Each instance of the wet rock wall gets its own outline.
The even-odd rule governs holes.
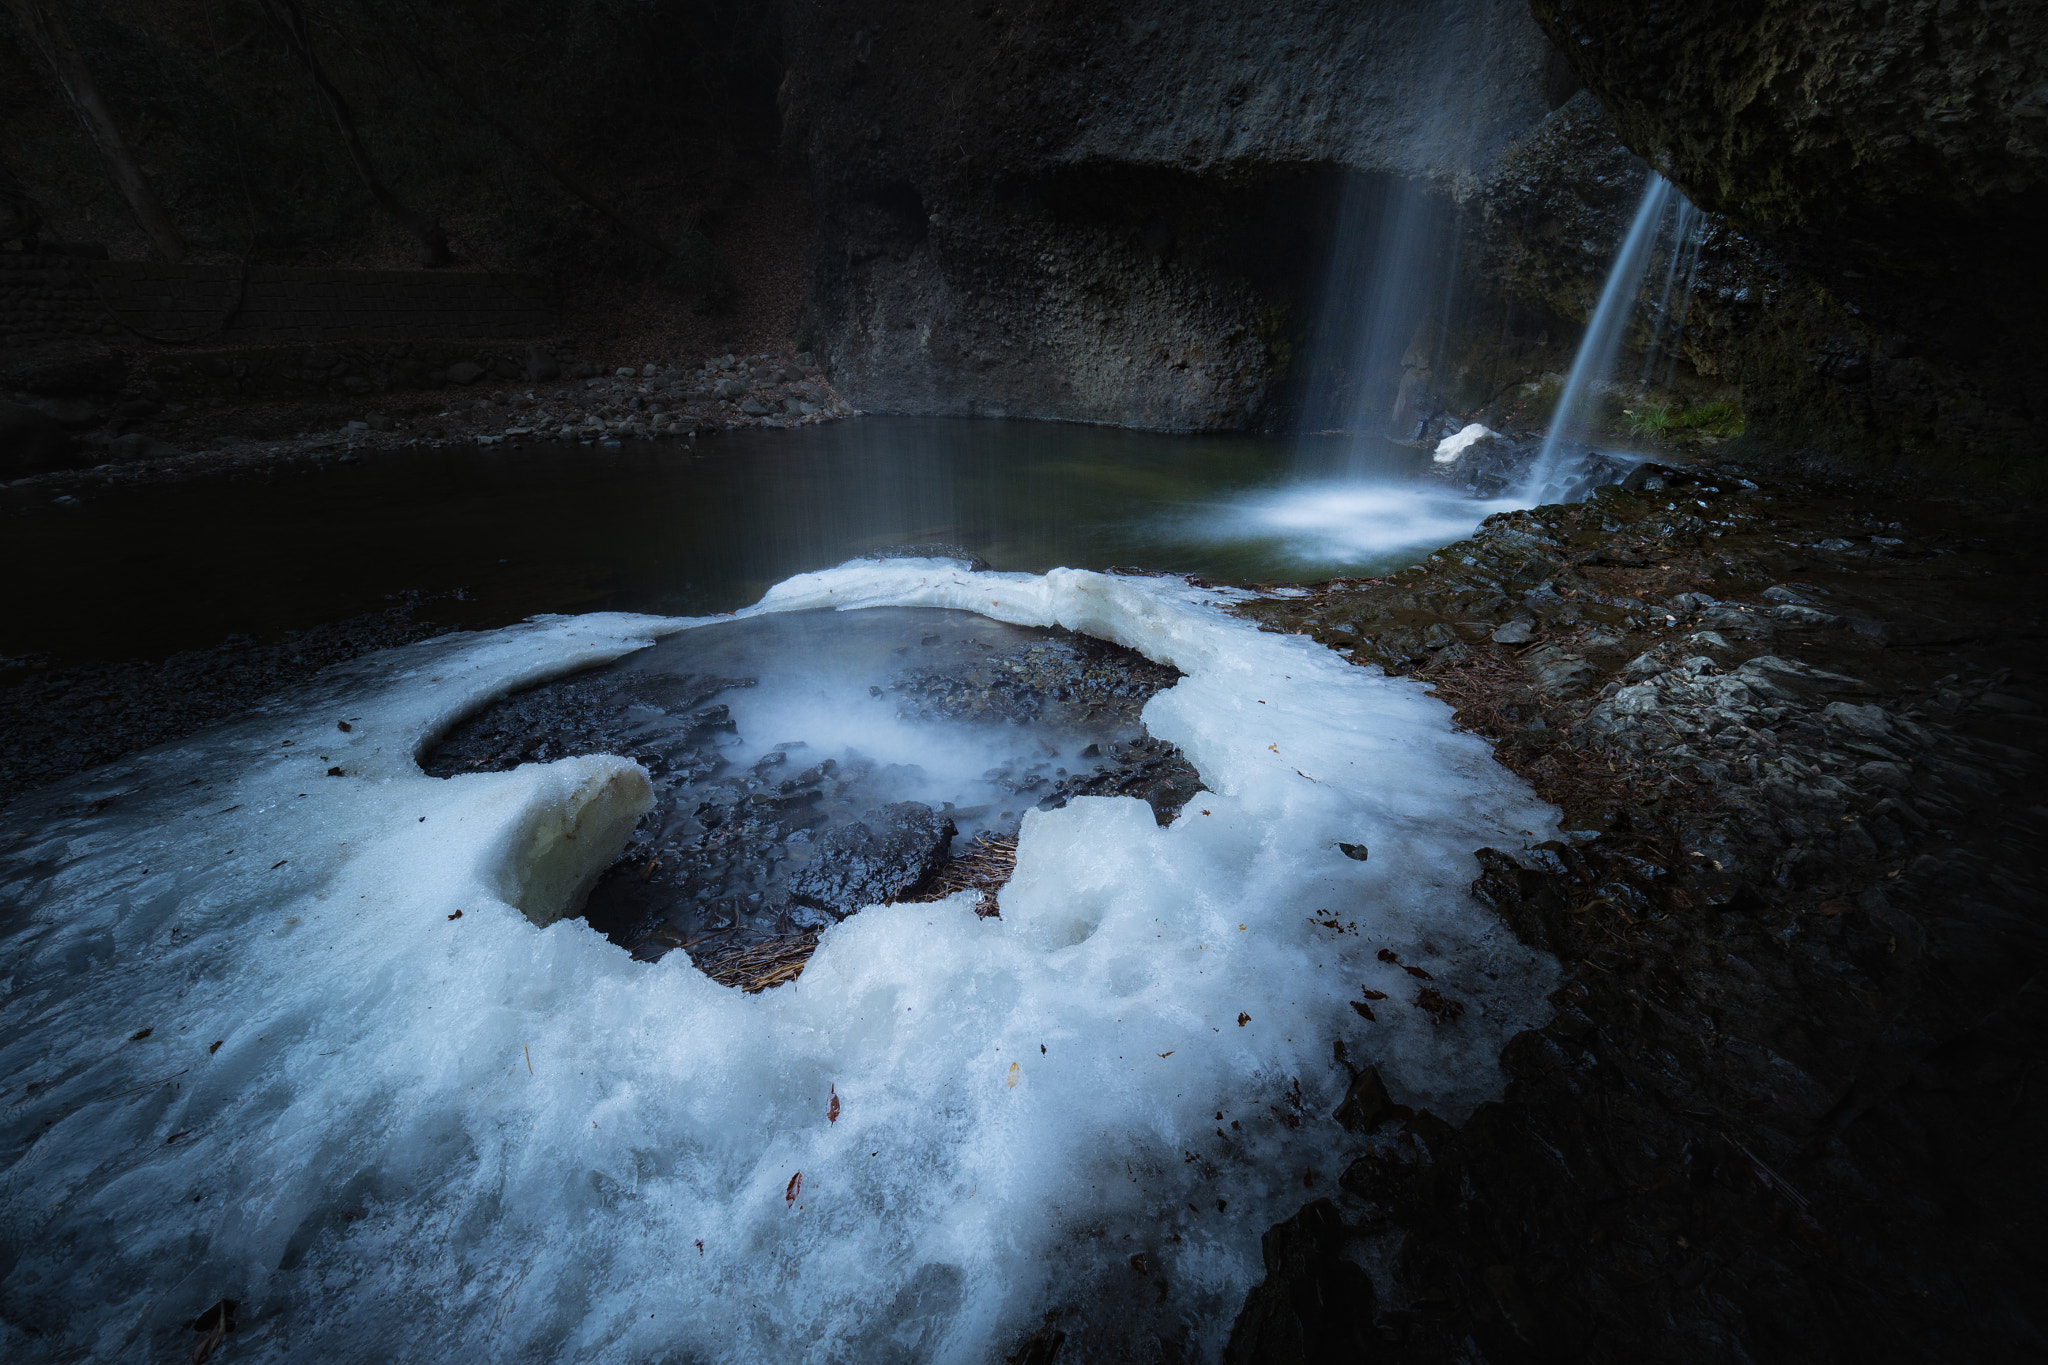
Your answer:
[[[1740,373],[1753,431],[1782,444],[1892,457],[2025,467],[2045,454],[2037,373],[2048,350],[2048,268],[2037,243],[2048,194],[2048,11],[2008,0],[1962,6],[1923,0],[1881,6],[1771,3],[1667,9],[1589,0],[1532,0],[1531,8],[1578,77],[1613,115],[1621,140],[1758,245],[1779,281],[1778,298],[1751,318],[1723,315],[1721,351]]]
[[[560,316],[543,282],[526,276],[452,271],[366,271],[96,260],[58,254],[0,252],[0,348],[14,349],[142,338],[173,343],[245,344],[534,336],[555,328]]]
[[[1062,418],[1179,429],[1241,427],[1270,422],[1319,273],[1312,211],[1344,174],[1426,179],[1449,187],[1556,103],[1557,62],[1522,8],[1505,0],[1444,0],[1426,6],[1296,4],[1255,12],[1167,3],[1091,7],[1064,3],[967,10],[914,2],[876,8],[827,3],[792,11],[785,34],[784,132],[812,169],[821,222],[806,337],[852,402],[866,409]]]

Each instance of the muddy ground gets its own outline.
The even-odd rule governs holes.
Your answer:
[[[2029,513],[1928,490],[1697,464],[1575,506],[1512,513],[1393,578],[1323,583],[1308,596],[1245,607],[1270,628],[1304,632],[1367,663],[1426,679],[1566,816],[1567,840],[1532,850],[1481,850],[1475,890],[1528,942],[1557,954],[1566,969],[1554,1021],[1509,1043],[1507,1095],[1457,1127],[1393,1106],[1373,1069],[1370,1024],[1342,1043],[1359,1080],[1344,1118],[1359,1140],[1339,1191],[1266,1236],[1267,1279],[1237,1320],[1229,1361],[2017,1360],[2048,1350],[2038,1234],[2048,1194],[2036,1148],[2044,1120],[2048,984],[2043,982],[2043,588]]]

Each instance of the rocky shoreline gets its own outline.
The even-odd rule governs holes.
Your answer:
[[[746,427],[783,428],[856,416],[808,353],[769,352],[744,356],[728,353],[685,365],[667,361],[615,366],[605,374],[586,364],[563,370],[551,360],[530,364],[524,377],[510,381],[474,362],[457,362],[441,378],[447,387],[424,394],[400,390],[362,397],[345,407],[300,401],[239,402],[229,408],[147,383],[127,386],[115,402],[17,392],[0,413],[10,435],[21,429],[21,448],[54,451],[75,445],[69,464],[24,474],[0,485],[16,496],[76,497],[91,488],[168,483],[225,471],[350,461],[367,451],[551,441],[612,445],[635,440],[684,440]],[[308,422],[333,423],[324,429],[281,434]]]
[[[1579,505],[1505,514],[1411,570],[1247,606],[1260,620],[1434,683],[1459,718],[1566,813],[1567,840],[1526,850],[1481,850],[1475,889],[1525,941],[1557,954],[1567,973],[1554,1020],[1506,1048],[1507,1094],[1457,1127],[1398,1107],[1399,1081],[1374,1069],[1369,1025],[1341,1044],[1359,1080],[1339,1117],[1360,1141],[1338,1191],[1267,1234],[1267,1279],[1240,1316],[1226,1360],[1270,1362],[1361,1356],[1392,1360],[1632,1360],[2022,1358],[2042,1343],[2034,1227],[2048,1200],[2031,1137],[2047,1117],[2039,1084],[2042,835],[2043,639],[2037,565],[2020,515],[1933,490],[1817,482],[1707,463],[1646,472]]]

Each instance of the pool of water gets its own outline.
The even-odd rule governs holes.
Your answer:
[[[696,444],[632,442],[618,448],[559,443],[367,453],[355,463],[237,474],[171,486],[87,495],[77,506],[21,501],[5,506],[0,568],[19,586],[0,629],[0,655],[47,654],[60,660],[152,657],[246,633],[261,638],[378,609],[407,592],[440,595],[429,615],[463,625],[494,626],[537,613],[627,610],[685,615],[735,609],[785,577],[894,545],[950,541],[1007,570],[1141,566],[1234,581],[1298,581],[1401,566],[1422,550],[1463,535],[1494,506],[1458,498],[1422,478],[1425,455],[1390,443],[1154,434],[1059,423],[873,417],[812,427],[731,432]]]

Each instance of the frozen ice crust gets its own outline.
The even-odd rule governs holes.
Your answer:
[[[522,685],[615,658],[699,621],[595,614],[425,642],[351,663],[223,728],[128,759],[15,802],[0,859],[5,1266],[0,1333],[9,1359],[139,1358],[192,1345],[192,1319],[224,1297],[238,1302],[237,1359],[325,1361],[903,1359],[982,1361],[1001,1355],[1056,1307],[1102,1351],[1157,1331],[1213,1356],[1260,1267],[1259,1233],[1318,1192],[1333,1193],[1348,1138],[1328,1116],[1348,1083],[1331,1043],[1382,1069],[1399,1100],[1452,1116],[1500,1090],[1499,1046],[1542,1017],[1555,966],[1514,942],[1468,895],[1475,849],[1554,837],[1554,817],[1422,688],[1221,611],[1231,595],[1164,578],[977,573],[943,560],[862,561],[778,584],[753,611],[934,605],[1105,636],[1187,674],[1146,706],[1147,728],[1184,749],[1210,784],[1165,828],[1138,799],[1089,797],[1027,817],[999,918],[977,919],[971,897],[867,909],[828,930],[801,981],[751,997],[713,984],[680,955],[640,964],[566,914],[646,806],[645,774],[606,755],[437,781],[413,757],[464,713]],[[1446,1024],[1419,1006],[1413,966],[1465,1012]]]

